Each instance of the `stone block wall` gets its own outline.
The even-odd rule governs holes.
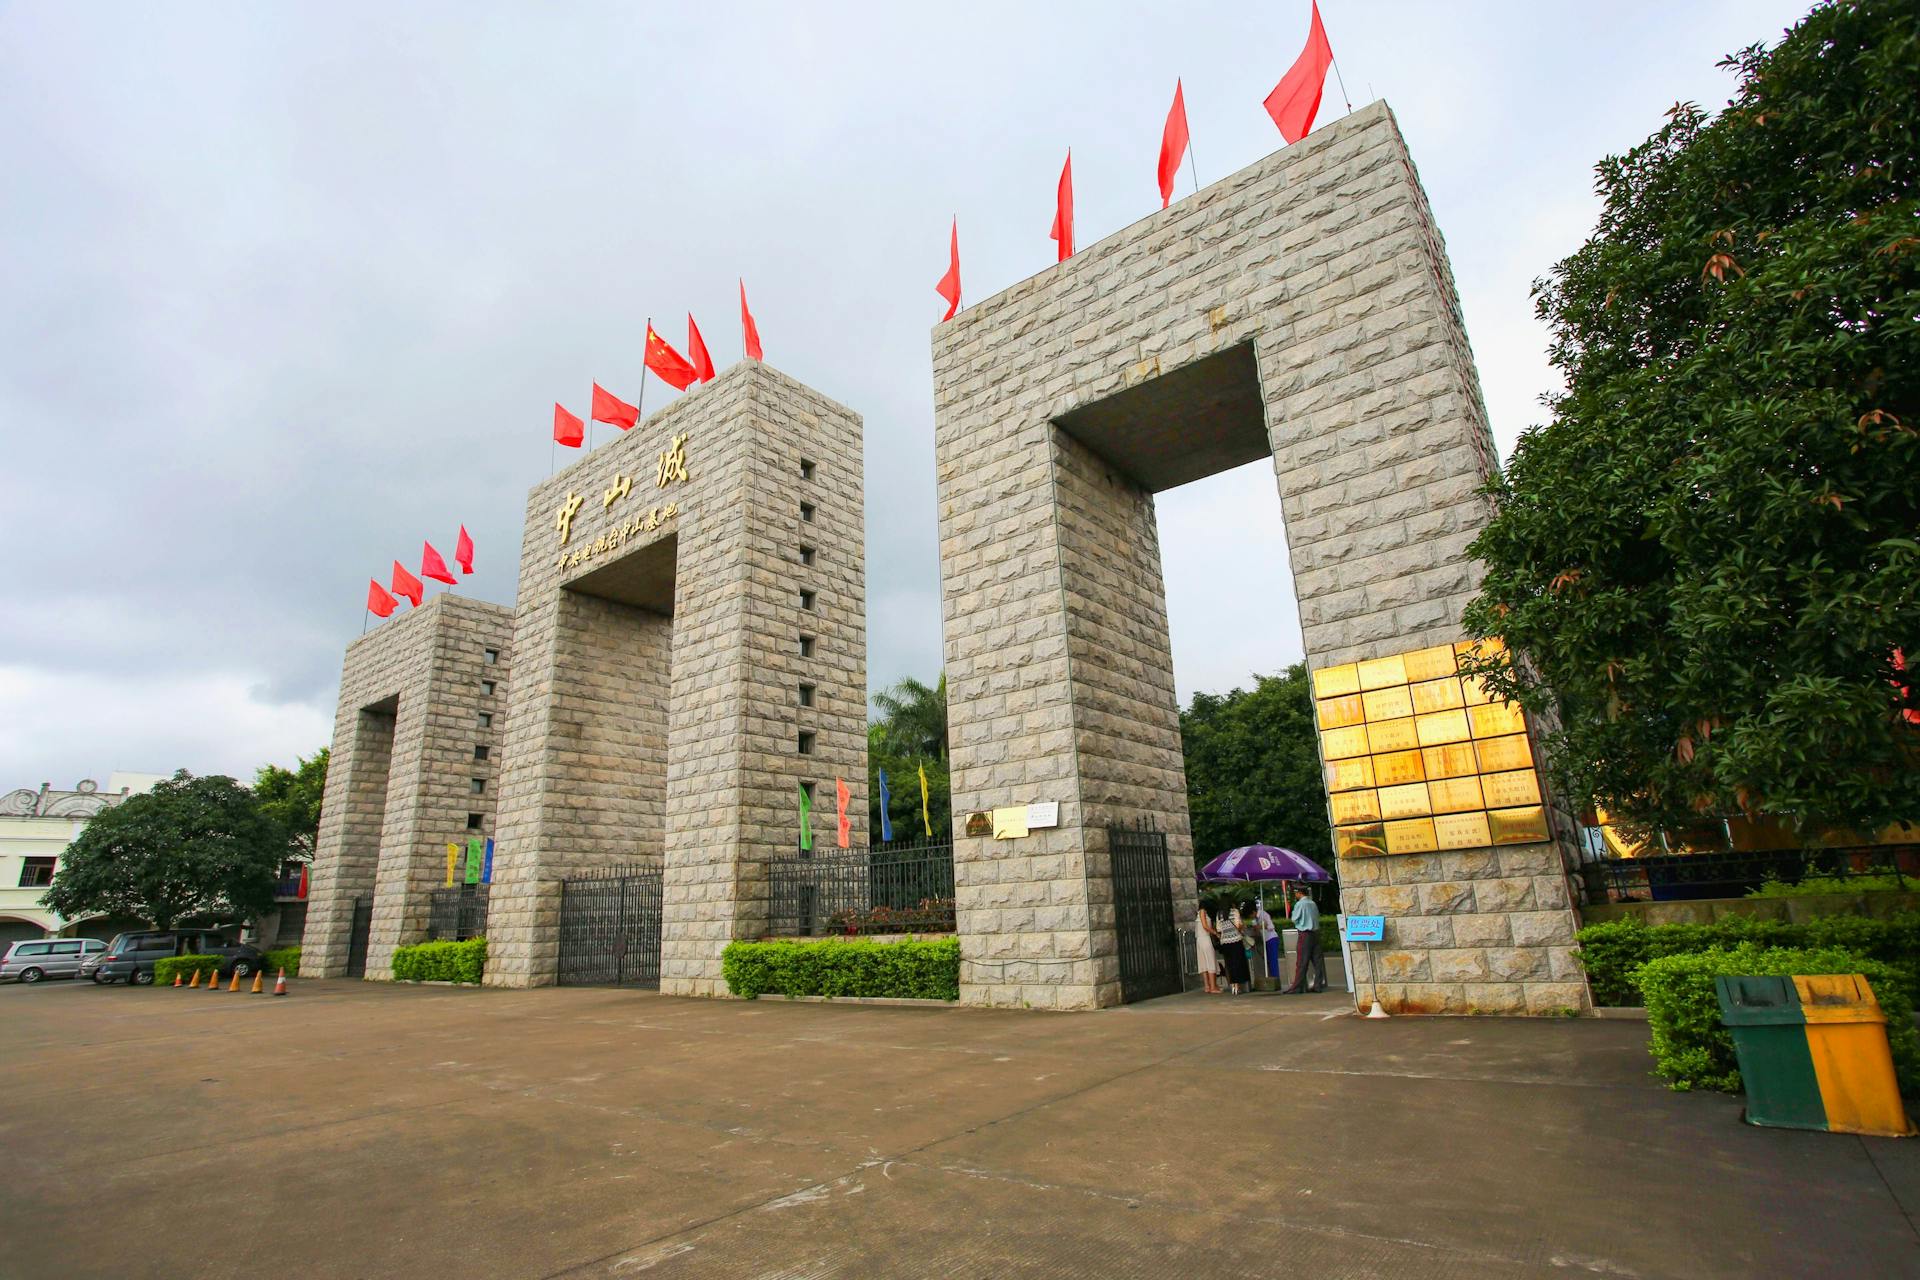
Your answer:
[[[388,977],[393,948],[425,939],[429,891],[445,883],[446,845],[492,835],[499,745],[511,663],[511,612],[497,605],[444,593],[402,616],[392,617],[349,646],[344,667],[336,728],[309,892],[309,916],[303,951],[303,971],[316,976],[342,976],[346,971],[354,898],[373,897],[366,977]],[[485,746],[487,759],[477,759],[475,748]]]
[[[816,824],[831,847],[835,778],[849,782],[854,844],[865,843],[865,660],[863,488],[859,417],[760,362],[742,362],[530,491],[515,626],[522,680],[515,687],[489,925],[488,983],[517,987],[553,982],[557,965],[558,880],[571,871],[659,858],[665,874],[662,988],[684,994],[723,994],[718,957],[726,942],[765,931],[768,860],[796,845],[798,784],[811,781],[817,793]],[[802,683],[811,686],[812,705],[799,704]],[[800,732],[814,735],[802,755]]]
[[[1008,907],[1034,899],[1088,908],[1090,957],[1110,947],[1091,864],[1120,798],[1149,807],[1176,839],[1187,830],[1164,648],[1164,605],[1145,503],[1120,520],[1121,503],[1088,505],[1094,477],[1058,424],[1165,376],[1252,344],[1260,415],[1281,498],[1309,666],[1318,668],[1461,639],[1460,616],[1479,579],[1467,549],[1489,513],[1479,489],[1495,457],[1443,249],[1392,113],[1376,102],[965,312],[933,331],[945,645],[956,814],[1041,798],[1061,800],[1061,828],[1025,841],[958,840],[964,999],[1084,1007],[1118,998],[1101,965],[1080,964],[1076,940]],[[1445,881],[1526,882],[1523,906],[1449,913],[1414,887],[1404,951],[1459,952],[1451,915],[1509,915],[1504,946],[1537,950],[1549,983],[1573,929],[1569,908],[1547,930],[1535,882],[1559,856],[1552,846],[1508,847],[1450,867]],[[1454,1007],[1448,986],[1502,988],[1486,945],[1487,978],[1434,979],[1433,956],[1409,966],[1437,989],[1408,999]],[[1400,889],[1391,857],[1357,873]],[[1030,961],[1019,969],[966,964],[1010,955]],[[1541,995],[1584,1009],[1584,988]],[[1058,750],[1061,719],[1071,726],[1075,753]],[[1137,490],[1165,487],[1165,477],[1132,475]],[[1448,957],[1440,971],[1467,974],[1473,963]]]

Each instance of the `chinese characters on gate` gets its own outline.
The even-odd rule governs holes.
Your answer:
[[[620,546],[629,539],[656,530],[679,513],[678,503],[670,501],[663,505],[657,505],[599,534],[592,543],[560,552],[558,568],[572,567]],[[679,433],[658,456],[655,487],[660,490],[689,479],[685,449],[687,433]],[[554,525],[563,549],[570,545],[573,523],[586,500],[570,490],[556,511]],[[608,510],[631,493],[635,477],[616,471],[612,483],[601,494],[602,510]]]

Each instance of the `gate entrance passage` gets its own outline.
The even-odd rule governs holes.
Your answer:
[[[661,872],[609,870],[570,877],[563,881],[559,917],[558,983],[565,985],[632,985],[658,989],[661,973],[663,876]]]
[[[1389,917],[1387,940],[1355,976],[1392,1010],[1544,1013],[1589,1006],[1572,953],[1574,922],[1561,847],[1552,841],[1518,710],[1487,706],[1455,673],[1453,648],[1481,573],[1466,551],[1490,515],[1481,487],[1497,463],[1445,253],[1396,121],[1376,102],[935,328],[936,446],[962,1000],[977,1004],[1087,1007],[1114,1004],[1158,980],[1135,940],[1148,936],[1141,876],[1161,875],[1174,921],[1195,919],[1192,847],[1154,503],[1155,493],[1267,456],[1273,460],[1333,795],[1343,907]],[[1146,819],[1163,833],[1168,855],[1147,872],[1118,836]],[[984,820],[1033,805],[1057,826]],[[1261,565],[1244,566],[1246,591],[1281,589]]]
[[[1163,833],[1142,827],[1109,829],[1108,843],[1112,864],[1116,943],[1122,999],[1126,1003],[1177,993],[1183,986],[1180,944],[1174,920],[1167,841]]]

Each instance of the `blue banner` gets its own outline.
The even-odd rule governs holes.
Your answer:
[[[490,885],[492,866],[494,854],[494,842],[492,838],[487,838],[485,846],[484,861],[482,875],[482,882]]]
[[[887,775],[885,769],[879,769],[878,775],[880,798],[880,813],[883,842],[891,842],[893,838],[889,811],[890,803],[890,793]]]

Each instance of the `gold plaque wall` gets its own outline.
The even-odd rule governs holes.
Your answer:
[[[1493,699],[1473,680],[1456,675],[1458,656],[1476,652],[1468,641],[1313,672],[1317,716],[1337,853],[1347,858],[1545,841],[1548,837],[1543,799],[1522,713],[1518,705]],[[1498,642],[1484,642],[1479,652],[1499,652]]]

